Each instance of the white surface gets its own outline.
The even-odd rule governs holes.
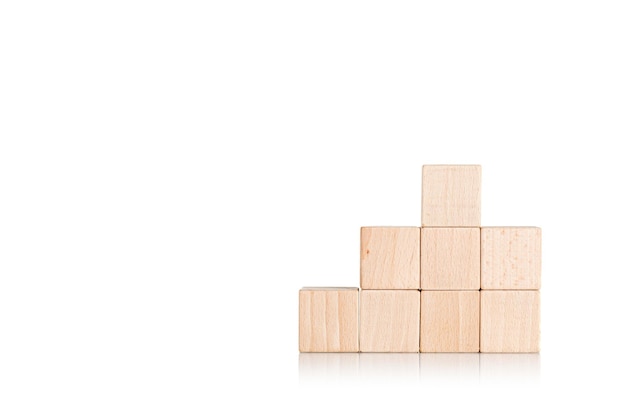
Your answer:
[[[0,400],[1,415],[218,415],[266,409],[301,414],[415,415],[480,410],[486,415],[525,414],[548,410],[623,414],[620,381],[626,368],[622,350],[624,309],[624,154],[616,148],[626,138],[626,15],[623,1],[593,1],[357,2],[336,0],[309,2],[86,2],[3,2],[0,6]],[[423,163],[480,163],[483,167],[483,225],[535,225],[543,227],[542,353],[539,359],[391,357],[328,358],[328,373],[345,368],[347,377],[326,385],[315,362],[297,355],[297,290],[303,286],[358,286],[359,226],[420,224],[420,170]],[[439,373],[462,377],[463,383],[440,385]]]

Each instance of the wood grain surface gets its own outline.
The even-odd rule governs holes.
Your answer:
[[[365,352],[419,352],[420,293],[416,290],[361,290],[360,327],[360,351]]]
[[[360,281],[362,289],[419,289],[420,281],[420,227],[362,227],[361,233]]]
[[[541,281],[541,229],[536,227],[482,227],[481,232],[481,289],[503,289],[507,290],[526,289],[540,289]]]
[[[481,295],[481,319],[480,352],[524,353],[540,352],[540,296],[539,291],[512,291],[482,290]]]
[[[479,342],[480,296],[479,291],[421,291],[420,352],[479,352]]]
[[[478,290],[480,286],[480,228],[422,228],[421,251],[421,288],[425,290]]]
[[[359,352],[358,330],[359,288],[325,288],[303,288],[299,293],[299,346],[300,352]]]
[[[475,227],[480,226],[481,212],[481,165],[424,165],[422,172],[422,226]]]

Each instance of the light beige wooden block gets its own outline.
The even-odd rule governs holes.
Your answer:
[[[481,210],[481,165],[424,165],[422,174],[422,226],[476,227],[480,226]]]
[[[479,291],[421,291],[420,352],[479,352],[479,336],[480,296]]]
[[[419,289],[420,281],[420,227],[362,227],[361,232],[361,247],[360,280],[362,289]]]
[[[478,290],[480,286],[480,228],[422,228],[421,251],[421,289],[426,290]]]
[[[358,288],[302,288],[299,293],[299,346],[300,352],[359,352],[358,335],[359,292]]]
[[[360,326],[360,348],[362,352],[419,352],[420,293],[416,290],[361,290]]]
[[[481,231],[481,289],[503,289],[507,290],[526,289],[539,289],[541,274],[541,229],[536,227],[483,227]]]
[[[526,353],[539,352],[540,330],[540,298],[539,291],[512,291],[482,290],[481,295],[481,319],[480,352],[517,353]]]

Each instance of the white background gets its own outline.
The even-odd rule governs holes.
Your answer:
[[[617,150],[626,137],[626,9],[622,1],[288,1],[110,1],[102,2],[51,2],[5,1],[0,4],[0,415],[216,415],[286,411],[293,415],[409,415],[476,412],[499,415],[545,411],[622,412],[624,362],[625,220],[623,152]],[[297,290],[304,285],[358,286],[359,227],[365,225],[420,225],[420,167],[426,163],[477,163],[483,166],[483,225],[534,225],[543,227],[542,351],[539,382],[519,385],[514,373],[497,384],[408,385],[388,371],[383,382],[374,377],[302,382],[297,347]]]

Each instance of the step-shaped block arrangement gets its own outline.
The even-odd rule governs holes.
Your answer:
[[[422,196],[422,227],[361,227],[360,288],[305,288],[300,291],[300,352],[539,352],[539,293],[541,278],[541,229],[534,227],[480,227],[481,166],[475,165],[427,165],[423,167]]]

